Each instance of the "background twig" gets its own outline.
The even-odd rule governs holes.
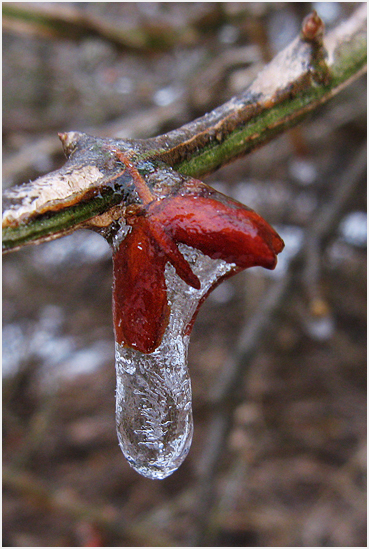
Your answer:
[[[301,264],[305,264],[306,271],[311,261],[311,241],[315,241],[321,255],[323,253],[322,244],[327,236],[335,231],[342,210],[347,204],[365,175],[366,171],[367,150],[366,143],[358,152],[335,185],[334,194],[328,202],[322,206],[311,221],[311,226],[304,238],[300,250],[290,262],[286,271],[278,281],[272,284],[250,321],[242,327],[234,352],[226,361],[218,379],[210,394],[211,405],[216,408],[210,421],[198,469],[199,479],[199,490],[194,518],[196,526],[191,541],[193,546],[212,545],[208,538],[211,519],[211,508],[215,506],[215,480],[223,450],[226,444],[234,411],[239,403],[237,399],[237,387],[242,386],[242,379],[246,377],[251,362],[262,347],[262,341],[280,308],[284,306],[286,294],[289,290],[292,283],[296,284],[296,278],[301,271]]]

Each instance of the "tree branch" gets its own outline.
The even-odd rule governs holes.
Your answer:
[[[152,186],[164,178],[168,181],[167,186],[175,185],[179,176],[198,177],[209,173],[264,144],[285,130],[297,124],[308,114],[363,74],[366,69],[366,5],[362,4],[352,16],[323,39],[324,24],[314,12],[304,20],[300,35],[266,67],[244,93],[204,116],[178,129],[158,137],[145,140],[102,139],[75,132],[60,135],[68,160],[64,167],[23,186],[14,188],[5,193],[3,224],[3,251],[15,250],[28,243],[35,243],[56,238],[82,227],[108,226],[119,216],[124,216],[124,206],[135,202],[131,189],[132,178],[113,151],[119,150],[129,157],[143,178],[150,174]]]

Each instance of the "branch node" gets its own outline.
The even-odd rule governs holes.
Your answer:
[[[77,146],[78,140],[79,140],[81,136],[80,132],[70,131],[72,132],[62,132],[58,133],[58,136],[62,144],[63,150],[68,159],[75,150]]]
[[[319,84],[328,85],[331,80],[331,76],[330,71],[326,62],[327,53],[324,47],[324,41],[323,41],[325,29],[324,23],[315,10],[305,17],[302,24],[302,28],[300,37],[304,41],[310,44],[312,48],[311,63],[313,80]]]
[[[314,9],[313,12],[306,16],[303,21],[302,26],[302,34],[301,36],[303,40],[317,44],[317,43],[322,47],[325,28],[325,24]]]

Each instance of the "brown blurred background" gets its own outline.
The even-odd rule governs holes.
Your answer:
[[[3,265],[3,455],[4,469],[3,546],[366,546],[366,181],[360,174],[318,247],[306,245],[319,212],[333,204],[360,160],[366,137],[366,81],[365,76],[338,95],[301,125],[256,152],[208,177],[205,181],[255,209],[279,230],[287,245],[273,274],[254,268],[222,284],[203,305],[192,334],[189,360],[193,391],[195,432],[191,453],[177,472],[161,482],[142,478],[128,466],[118,447],[114,421],[115,403],[114,344],[111,315],[111,251],[99,235],[82,230],[62,239],[4,256]],[[258,3],[69,2],[61,3],[3,3],[3,186],[24,182],[61,166],[64,161],[56,133],[73,129],[103,136],[149,137],[177,127],[206,112],[243,90],[266,62],[297,35],[302,18],[315,7],[329,30],[350,15],[357,3]],[[210,397],[224,377],[224,366],[233,358],[268,295],[277,299],[271,314],[265,306],[261,341],[249,356],[236,359],[240,382],[223,409],[215,410]],[[227,418],[226,437],[217,436],[216,420]]]

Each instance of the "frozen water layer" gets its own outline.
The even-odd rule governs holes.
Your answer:
[[[166,265],[165,275],[168,301],[171,311],[169,321],[160,346],[151,353],[145,354],[131,348],[116,343],[115,359],[117,380],[116,395],[116,422],[119,444],[129,464],[142,475],[152,479],[162,479],[174,472],[183,462],[190,449],[193,431],[192,406],[192,393],[187,361],[189,338],[189,326],[202,298],[207,294],[217,281],[231,271],[235,266],[222,260],[212,260],[199,251],[181,244],[180,249],[201,282],[201,290],[195,290],[180,279],[171,265]]]

